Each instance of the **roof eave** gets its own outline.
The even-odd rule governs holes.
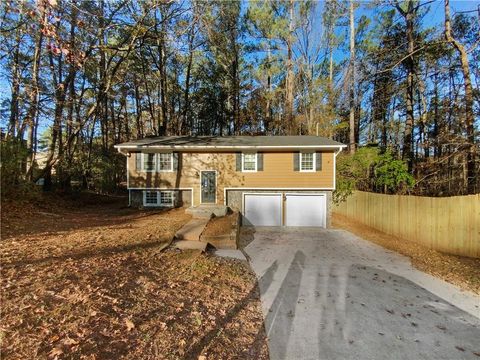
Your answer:
[[[124,145],[119,144],[114,146],[116,148],[120,151],[123,150],[142,150],[146,149],[167,150],[200,150],[204,151],[209,150],[239,150],[243,149],[252,150],[279,150],[284,149],[288,150],[303,149],[343,149],[348,146],[342,144],[336,145],[285,145],[271,146],[257,145],[219,146],[211,145],[199,146],[177,145]]]

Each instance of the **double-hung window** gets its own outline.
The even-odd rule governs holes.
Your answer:
[[[256,172],[257,170],[257,154],[255,153],[242,153],[242,171],[247,172]]]
[[[155,172],[156,170],[156,154],[152,154],[144,153],[143,155],[142,153],[143,159],[142,165],[143,167],[143,171],[150,172]]]
[[[300,153],[300,171],[307,172],[311,172],[315,171],[315,153],[310,152],[308,153]]]
[[[171,153],[159,153],[158,156],[158,168],[160,172],[168,172],[173,171],[173,154]]]
[[[173,153],[162,153],[156,154],[142,153],[142,170],[146,172],[169,172],[173,171]]]

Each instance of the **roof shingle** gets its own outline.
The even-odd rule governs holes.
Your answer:
[[[149,137],[116,145],[114,146],[119,149],[136,149],[138,150],[147,148],[164,149],[217,149],[254,148],[336,148],[346,147],[343,144],[327,138],[316,136],[198,136],[194,137],[190,136],[164,136],[162,137]]]

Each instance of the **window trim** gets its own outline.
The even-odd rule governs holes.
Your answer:
[[[157,166],[156,168],[158,172],[173,172],[173,152],[168,152],[170,153],[158,153],[157,156]],[[165,154],[170,155],[170,169],[163,169],[165,170],[160,169],[160,154]]]
[[[247,153],[242,152],[242,156],[241,163],[242,172],[257,172],[258,170],[258,153],[254,152],[256,153],[247,152]],[[253,170],[245,170],[244,168],[244,164],[245,156],[246,154],[251,155],[255,155],[255,169]]]
[[[152,207],[158,206],[159,200],[159,192],[157,191],[148,190],[144,190],[143,193],[143,206],[146,207]],[[146,200],[147,196],[147,192],[150,193],[155,193],[157,194],[157,198],[156,203],[147,203]]]
[[[299,161],[299,171],[302,172],[315,172],[316,170],[316,152],[300,152]],[[313,155],[312,162],[312,169],[303,169],[302,166],[302,159],[305,154],[311,154]]]
[[[142,172],[144,172],[153,173],[157,171],[157,157],[155,153],[141,153],[141,166]],[[149,155],[153,155],[154,159],[154,168],[151,170],[145,168],[145,157]]]
[[[159,206],[165,206],[170,207],[174,206],[174,192],[172,191],[158,191],[158,197],[157,199]],[[171,198],[171,199],[170,203],[162,203],[161,200],[162,193],[166,193],[170,194]]]
[[[143,190],[143,206],[146,207],[173,207],[174,205],[174,191],[168,190],[159,190],[161,191],[155,190]],[[146,200],[146,196],[147,192],[151,193],[155,193],[157,194],[157,198],[156,203],[147,203]],[[170,193],[171,195],[171,202],[169,203],[161,203],[161,193]]]
[[[160,172],[158,173],[168,172],[172,172],[174,171],[173,167],[174,165],[173,152],[167,152],[169,153],[164,152],[166,153],[141,153],[141,170],[142,172],[153,173]],[[170,155],[170,168],[168,169],[160,169],[160,154],[166,154]],[[154,158],[154,169],[149,170],[145,168],[145,157],[153,154]]]

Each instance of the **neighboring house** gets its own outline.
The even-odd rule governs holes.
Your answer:
[[[200,137],[172,136],[164,137],[147,138],[116,145],[118,151],[127,156],[127,184],[129,191],[130,206],[165,207],[210,205],[226,205],[241,212],[244,224],[260,226],[314,226],[329,227],[332,192],[335,188],[335,158],[345,145],[326,138],[314,136],[260,136]]]

